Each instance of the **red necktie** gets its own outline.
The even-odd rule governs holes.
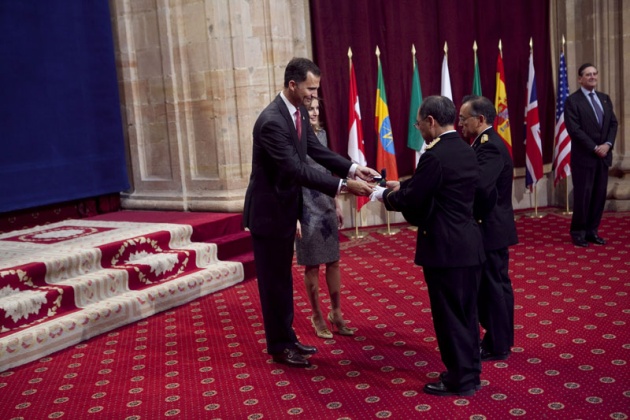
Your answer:
[[[295,113],[295,118],[296,130],[298,135],[298,139],[301,140],[301,116],[299,108],[298,108]]]

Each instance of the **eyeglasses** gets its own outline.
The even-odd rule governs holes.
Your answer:
[[[471,115],[467,117],[459,116],[459,121],[460,123],[464,123],[466,121],[471,118],[475,117],[477,116]]]
[[[429,117],[428,115],[427,117],[421,120],[422,121],[417,121],[414,123],[414,127],[419,130],[420,123],[423,121],[427,120]]]

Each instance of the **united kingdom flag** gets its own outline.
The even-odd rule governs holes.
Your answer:
[[[535,74],[533,62],[533,53],[530,52],[529,65],[529,72],[527,88],[527,101],[525,119],[526,137],[526,187],[532,190],[536,184],[543,176],[543,165],[538,106],[536,89]]]

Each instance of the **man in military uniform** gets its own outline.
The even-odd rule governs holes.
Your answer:
[[[383,201],[387,210],[403,212],[408,221],[418,226],[418,232],[415,263],[422,266],[428,289],[434,325],[442,360],[447,370],[440,375],[440,381],[424,385],[424,392],[441,396],[471,396],[479,389],[481,368],[479,348],[479,327],[477,309],[477,295],[484,255],[481,232],[473,216],[473,206],[475,190],[479,181],[479,166],[473,150],[461,138],[454,129],[457,112],[452,100],[442,96],[430,96],[424,100],[418,112],[416,126],[428,144],[412,177],[404,182],[387,181],[387,190],[379,187],[371,197]]]
[[[481,361],[506,360],[514,343],[514,296],[511,281],[508,274],[509,256],[509,246],[518,243],[512,203],[513,169],[513,162],[508,150],[500,136],[492,128],[496,113],[492,102],[484,97],[471,95],[464,97],[460,110],[459,123],[464,137],[473,139],[472,147],[476,154],[481,170],[481,179],[477,187],[474,210],[474,214],[481,228],[486,256],[486,261],[483,266],[478,302],[480,324],[486,331],[481,344]]]

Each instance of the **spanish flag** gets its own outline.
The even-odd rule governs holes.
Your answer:
[[[505,75],[502,57],[501,42],[499,44],[499,53],[497,62],[496,85],[495,106],[497,115],[494,124],[494,129],[503,140],[506,145],[511,157],[512,155],[512,144],[509,118],[507,97],[505,83]]]
[[[376,51],[378,63],[378,76],[376,97],[375,124],[378,139],[377,144],[377,170],[386,169],[385,177],[389,180],[398,180],[398,176],[393,135],[392,134],[391,126],[382,72],[380,58],[380,52],[378,46]]]

